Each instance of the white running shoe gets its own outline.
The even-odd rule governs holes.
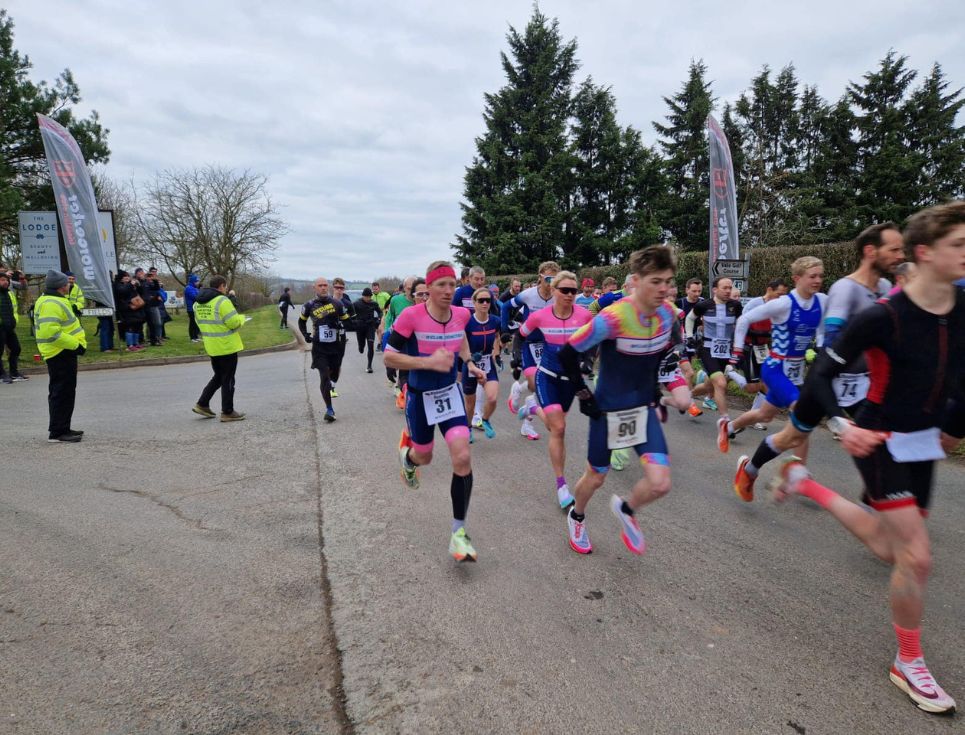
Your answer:
[[[536,430],[533,424],[532,417],[522,420],[520,434],[530,440],[540,440],[540,435]]]
[[[560,508],[565,510],[575,503],[575,499],[569,490],[568,485],[564,483],[562,486],[557,489],[557,497]]]
[[[767,431],[768,427],[764,424],[760,422],[758,422],[754,424],[752,428],[756,430],[763,431]]]
[[[592,546],[585,527],[585,521],[576,521],[572,516],[572,512],[567,512],[568,538],[569,544],[574,551],[581,554],[588,554],[592,552]]]
[[[923,658],[919,657],[908,663],[902,662],[897,656],[890,671],[890,680],[900,689],[906,693],[919,708],[927,712],[940,714],[954,712],[956,708],[955,700],[944,691],[937,683],[927,667]]]
[[[618,495],[612,495],[610,502],[610,508],[613,513],[621,523],[621,538],[628,550],[635,554],[640,555],[646,551],[646,544],[644,536],[634,516],[624,513],[622,509],[623,501]]]
[[[516,381],[511,385],[510,394],[508,400],[511,413],[516,414],[520,407],[520,399],[522,394],[523,388],[520,382]]]
[[[747,384],[747,380],[741,373],[737,372],[734,368],[729,366],[729,369],[725,369],[726,377],[737,385],[740,389],[744,389]]]
[[[480,414],[474,413],[472,421],[472,428],[479,429],[477,430],[482,430],[483,428],[482,418]]]

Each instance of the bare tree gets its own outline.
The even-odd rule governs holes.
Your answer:
[[[248,171],[239,172],[221,167],[209,166],[202,169],[160,171],[138,197],[137,213],[140,236],[145,252],[163,263],[179,279],[193,272],[217,273],[226,277],[231,288],[237,275],[247,271],[257,271],[265,269],[281,238],[287,230],[267,192],[268,177]]]
[[[133,185],[120,184],[109,177],[94,175],[94,182],[99,210],[112,210],[113,216],[116,254],[122,268],[129,268],[134,259],[141,254],[136,210],[136,200]],[[115,270],[112,263],[110,269]]]

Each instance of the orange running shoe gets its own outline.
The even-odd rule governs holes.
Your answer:
[[[396,407],[400,410],[405,410],[407,393],[407,384],[404,384],[401,390],[396,397]]]
[[[401,468],[400,475],[407,488],[414,489],[418,489],[420,484],[418,468],[410,463],[407,456],[409,448],[412,446],[411,438],[406,429],[402,429],[399,445],[399,456]]]
[[[698,417],[702,415],[703,411],[699,408],[695,402],[692,402],[690,406],[686,412],[692,417]]]
[[[717,438],[717,444],[718,448],[721,453],[727,453],[729,450],[728,420],[725,416],[717,420],[718,437]]]
[[[751,461],[748,455],[743,455],[738,459],[737,469],[734,481],[734,490],[737,496],[742,500],[746,502],[752,502],[754,497],[753,487],[756,478],[750,476],[746,471],[746,465]]]

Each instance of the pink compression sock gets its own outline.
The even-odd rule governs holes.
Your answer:
[[[917,658],[923,658],[923,655],[920,642],[920,628],[910,629],[906,629],[901,627],[893,623],[894,630],[899,644],[899,657],[905,664]]]
[[[798,493],[813,500],[824,509],[827,509],[833,500],[840,496],[836,492],[818,483],[811,478],[807,478],[800,481],[798,485]]]

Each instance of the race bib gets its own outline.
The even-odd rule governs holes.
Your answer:
[[[320,325],[317,329],[317,334],[316,341],[326,343],[331,343],[336,341],[337,337],[337,331],[334,327]]]
[[[762,364],[769,356],[769,349],[768,345],[754,345],[752,348],[757,362]]]
[[[479,361],[476,363],[478,368],[482,371],[488,375],[491,369],[491,355],[486,355],[481,357]]]
[[[648,409],[647,405],[635,408],[606,413],[607,423],[607,438],[608,448],[612,450],[633,447],[646,442],[647,432]]]
[[[658,372],[658,382],[665,384],[673,382],[680,374],[677,361],[668,361],[665,359],[660,365]]]
[[[545,343],[541,342],[536,343],[530,343],[529,346],[530,352],[532,357],[537,364],[540,363]]]
[[[936,427],[929,429],[908,433],[892,432],[890,436],[886,441],[886,445],[893,459],[900,463],[939,460],[947,457],[940,444],[940,428]]]
[[[852,374],[843,373],[831,381],[839,406],[847,408],[861,402],[867,395],[870,385],[870,378],[868,373]]]
[[[730,340],[724,339],[714,339],[711,346],[711,356],[720,359],[728,359],[731,355],[731,344]]]
[[[465,417],[464,405],[459,390],[459,385],[455,383],[444,388],[424,392],[422,396],[426,418],[429,425],[435,425],[450,419],[461,417]]]
[[[796,358],[794,359],[788,359],[784,360],[784,373],[791,383],[798,385],[803,384],[804,372],[804,358]]]

